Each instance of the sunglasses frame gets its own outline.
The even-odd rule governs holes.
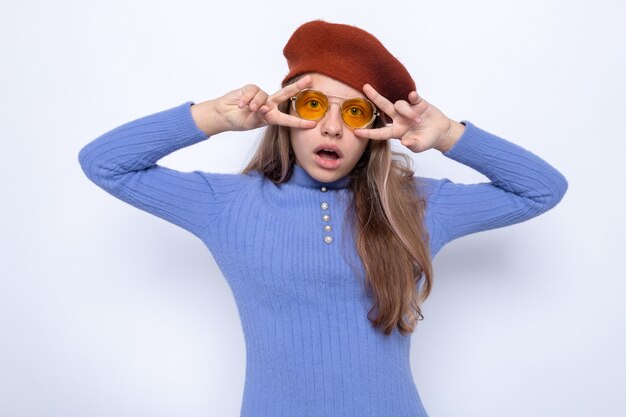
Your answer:
[[[317,121],[322,119],[327,114],[330,109],[330,104],[324,113],[319,117],[315,119],[311,119],[303,117],[298,111],[296,107],[296,102],[299,96],[304,92],[309,91],[317,93],[326,97],[329,103],[330,103],[329,97],[344,99],[340,106],[342,109],[345,101],[355,99],[363,100],[371,105],[373,110],[373,114],[372,117],[365,125],[358,127],[351,126],[347,124],[343,117],[343,111],[341,116],[342,121],[348,128],[353,129],[365,128],[369,126],[373,123],[376,118],[380,116],[380,113],[375,105],[369,99],[362,97],[345,97],[327,94],[318,90],[312,89],[307,88],[300,91],[294,96],[289,99],[292,103],[292,106],[297,115],[301,118],[305,120],[310,120]]]

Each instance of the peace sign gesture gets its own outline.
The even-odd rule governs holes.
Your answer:
[[[447,117],[437,108],[418,95],[416,91],[412,91],[408,96],[407,100],[398,100],[395,104],[380,95],[371,85],[367,84],[362,88],[368,98],[381,110],[392,119],[393,123],[384,127],[372,129],[354,129],[355,136],[377,140],[387,140],[393,138],[399,139],[401,143],[412,151],[418,153],[434,148],[444,152],[452,147],[464,131],[463,125]]]
[[[254,84],[249,84],[237,89],[233,90],[221,97],[191,106],[192,115],[198,126],[209,136],[228,131],[238,131],[251,130],[271,124],[307,129],[316,126],[316,122],[302,119],[282,112],[278,109],[279,105],[287,100],[299,91],[309,86],[312,81],[311,76],[305,76],[296,82],[285,87],[270,95]]]

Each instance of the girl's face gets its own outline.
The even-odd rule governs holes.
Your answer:
[[[308,129],[289,128],[291,145],[296,158],[296,164],[303,168],[310,176],[321,182],[331,182],[339,179],[350,173],[360,159],[370,140],[356,137],[351,129],[345,125],[341,117],[340,108],[343,99],[335,97],[366,97],[363,93],[341,82],[321,74],[311,73],[313,79],[310,88],[325,93],[329,98],[329,111],[319,120],[314,128]],[[290,114],[298,116],[290,104]]]

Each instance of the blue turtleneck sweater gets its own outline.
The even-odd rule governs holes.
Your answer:
[[[388,337],[373,328],[366,317],[373,300],[364,292],[364,272],[350,233],[343,233],[344,216],[351,197],[347,177],[331,183],[320,183],[297,165],[288,182],[276,185],[259,174],[222,174],[199,171],[181,172],[156,164],[159,159],[177,150],[207,139],[191,117],[191,101],[181,105],[128,122],[96,138],[81,150],[78,158],[87,177],[113,196],[179,226],[199,237],[212,253],[234,295],[244,331],[247,364],[241,417],[405,417],[427,416],[414,383],[409,362],[410,338],[395,331]],[[464,235],[522,222],[549,210],[559,202],[567,189],[567,182],[559,172],[531,152],[464,121],[466,128],[458,142],[443,155],[483,173],[491,181],[477,184],[457,184],[445,179],[416,178],[416,185],[428,202],[424,222],[430,237],[430,250],[433,257],[446,243]]]

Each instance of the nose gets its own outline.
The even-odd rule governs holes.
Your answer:
[[[321,133],[326,136],[329,136],[339,138],[343,135],[343,123],[341,117],[341,108],[337,103],[333,103],[321,121]]]

